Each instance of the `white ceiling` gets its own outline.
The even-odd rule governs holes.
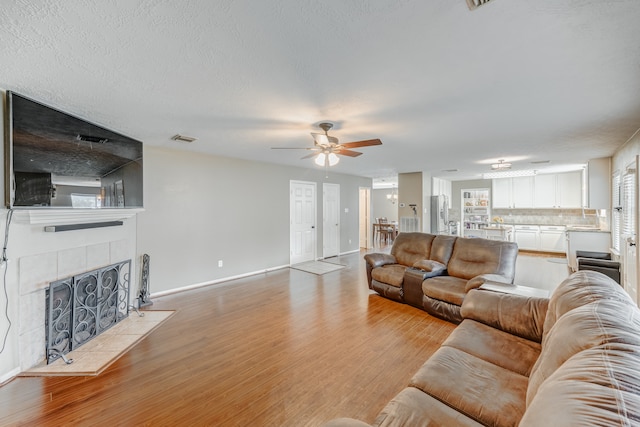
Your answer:
[[[582,163],[591,158],[609,156],[640,128],[640,0],[494,0],[472,12],[463,0],[188,0],[64,0],[2,0],[0,11],[0,88],[14,91],[154,145],[206,152],[218,155],[306,167],[316,167],[303,150],[273,150],[269,147],[310,147],[317,124],[327,120],[336,124],[330,134],[345,142],[379,137],[384,145],[364,148],[359,158],[343,158],[334,171],[376,178],[420,170],[449,179],[474,178],[500,158],[514,163],[513,169],[544,168],[529,162],[550,160],[548,167]],[[169,140],[176,133],[199,138],[188,146]]]

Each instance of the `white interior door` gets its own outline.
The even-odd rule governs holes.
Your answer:
[[[622,225],[621,230],[622,256],[622,284],[634,301],[638,304],[638,274],[637,276],[638,264],[637,239],[638,219],[637,215],[638,209],[638,176],[637,172],[638,162],[638,158],[636,155],[636,160],[628,166],[622,178]]]
[[[315,259],[317,233],[316,232],[316,184],[311,182],[291,181],[290,184],[290,264],[295,264]]]
[[[335,184],[323,183],[323,257],[326,258],[339,255],[340,229],[340,188],[339,184]]]

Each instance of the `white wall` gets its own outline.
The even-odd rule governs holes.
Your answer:
[[[398,204],[397,199],[395,204],[391,203],[387,197],[387,194],[391,194],[392,189],[374,189],[371,193],[371,202],[372,206],[371,211],[371,215],[372,223],[376,218],[385,217],[390,221],[398,221]],[[396,195],[398,190],[396,189]]]
[[[144,154],[145,174],[145,212],[138,215],[138,255],[150,254],[150,290],[153,294],[289,265],[289,180],[317,182],[318,234],[317,257],[322,257],[322,182],[340,184],[341,230],[340,253],[359,250],[358,203],[359,187],[371,187],[371,179],[331,173],[325,178],[324,170],[289,167],[145,146]],[[218,268],[218,260],[223,260],[223,268]]]

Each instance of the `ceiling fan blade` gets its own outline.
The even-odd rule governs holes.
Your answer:
[[[312,147],[271,147],[271,149],[280,149],[284,150],[289,149],[295,149],[308,150],[312,150],[316,151],[321,149],[320,148]]]
[[[369,140],[364,140],[352,142],[344,143],[340,145],[347,148],[353,148],[364,147],[369,146],[382,145],[382,143],[380,139],[371,139]]]
[[[359,156],[363,153],[345,149],[340,149],[338,150],[334,150],[335,154],[348,156],[351,157],[355,157]]]
[[[314,157],[318,155],[320,153],[312,153],[302,157],[301,159],[306,159]]]

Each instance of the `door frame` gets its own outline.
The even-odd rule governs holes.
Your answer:
[[[359,247],[362,248],[369,249],[373,247],[372,240],[371,202],[371,193],[372,189],[369,187],[359,187]]]
[[[640,200],[638,200],[639,190],[639,177],[638,168],[640,165],[640,158],[636,155],[634,161],[627,165],[621,179],[624,193],[625,177],[631,175],[632,177],[631,182],[632,186],[634,206],[625,206],[626,200],[623,198],[623,225],[625,221],[624,217],[625,213],[631,211],[633,216],[633,230],[632,235],[625,234],[621,234],[621,245],[622,271],[621,284],[637,305],[639,304],[638,297],[639,290],[638,276],[640,261],[640,251],[637,251],[639,218],[638,217]]]

